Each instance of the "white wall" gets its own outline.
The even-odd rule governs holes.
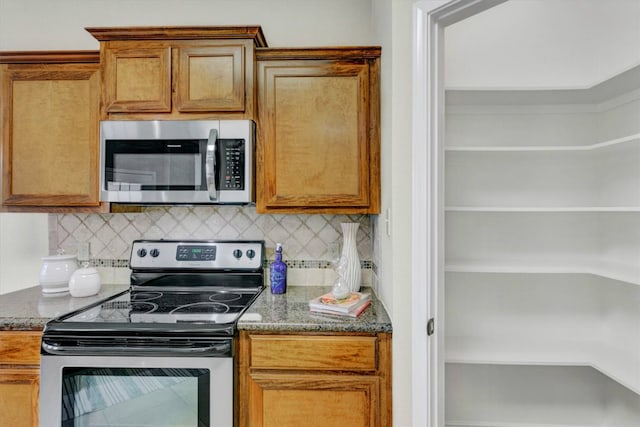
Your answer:
[[[489,10],[446,28],[446,85],[450,88],[498,88],[502,89],[521,88],[588,88],[640,63],[640,0],[603,1],[599,0],[510,0]]]
[[[94,26],[196,25],[261,25],[270,46],[382,45],[382,198],[383,212],[392,209],[391,236],[385,234],[384,214],[380,216],[379,227],[381,238],[380,295],[393,318],[393,409],[394,427],[411,427],[411,364],[410,309],[411,293],[410,262],[411,236],[410,199],[411,185],[410,156],[412,0],[134,0],[56,0],[0,0],[0,50],[41,50],[98,49],[98,44],[83,28]],[[46,230],[42,230],[42,239],[46,239]]]
[[[107,26],[190,25],[261,25],[270,47],[292,46],[363,45],[371,44],[370,0],[181,0],[55,0],[0,0],[0,50],[35,50],[98,49],[98,42],[83,28]]]
[[[0,295],[14,291],[38,285],[38,279],[41,261],[41,257],[48,255],[48,214],[26,214],[0,213]]]
[[[382,194],[382,212],[378,219],[378,230],[381,250],[379,272],[382,285],[379,290],[379,295],[384,302],[393,320],[393,415],[394,427],[412,427],[411,385],[413,378],[411,367],[412,363],[411,344],[411,199],[411,118],[412,96],[411,78],[412,62],[412,0],[373,0],[374,10],[374,23],[382,50],[381,80]],[[386,220],[391,219],[388,227]]]

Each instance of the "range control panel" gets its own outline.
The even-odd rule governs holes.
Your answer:
[[[216,241],[212,240],[200,241],[146,240],[135,240],[132,245],[130,264],[131,269],[212,269],[219,270],[223,269],[238,270],[257,270],[262,267],[264,251],[264,241]]]
[[[216,255],[217,246],[196,245],[192,245],[181,245],[177,247],[176,259],[179,261],[215,261]]]

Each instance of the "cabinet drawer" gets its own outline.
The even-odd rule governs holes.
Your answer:
[[[251,335],[250,340],[250,362],[251,368],[264,369],[313,370],[340,370],[373,371],[377,368],[377,337],[349,336],[283,336]]]
[[[27,365],[40,365],[40,344],[41,332],[37,331],[0,331],[0,364]]]
[[[250,377],[250,400],[252,404],[248,413],[249,421],[248,425],[252,427],[368,427],[386,425],[378,423],[381,405],[380,398],[380,378],[372,375],[312,374],[291,373],[287,374],[261,372]]]

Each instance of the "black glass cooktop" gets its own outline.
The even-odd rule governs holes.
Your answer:
[[[240,315],[259,293],[259,289],[242,289],[237,289],[188,291],[174,290],[130,290],[112,299],[106,300],[100,304],[62,318],[61,321],[66,323],[81,322],[104,323],[206,323],[214,323],[223,324],[234,323]]]
[[[236,325],[238,319],[264,288],[264,241],[195,240],[191,241],[162,240],[135,240],[132,245],[130,264],[131,272],[129,289],[117,295],[47,322],[43,334],[43,354],[146,354],[150,353],[168,355],[179,354],[193,356],[204,354],[232,354],[231,338],[237,333]],[[196,351],[184,352],[193,347]]]

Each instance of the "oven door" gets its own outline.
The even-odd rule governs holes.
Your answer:
[[[111,356],[59,356],[42,354],[41,360],[40,407],[40,425],[44,427],[89,426],[156,426],[178,427],[192,426],[233,427],[233,362],[231,357],[133,357]]]

